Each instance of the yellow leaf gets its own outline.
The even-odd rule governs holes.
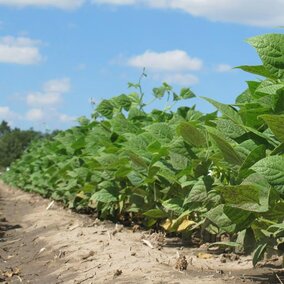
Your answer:
[[[196,224],[196,222],[186,219],[184,219],[179,225],[177,229],[177,232],[179,232],[183,231],[187,229],[191,226]]]
[[[169,230],[172,224],[172,220],[168,219],[166,219],[161,225],[161,227],[165,229],[166,231]]]
[[[76,196],[82,199],[87,199],[88,198],[84,193],[82,190],[81,192],[77,193]]]
[[[208,259],[212,258],[212,255],[207,253],[199,252],[197,255],[198,258],[203,259]]]

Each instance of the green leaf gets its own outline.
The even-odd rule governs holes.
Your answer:
[[[102,100],[100,104],[97,106],[96,111],[101,115],[105,117],[111,119],[113,115],[113,111],[114,107],[113,106],[109,100]]]
[[[265,34],[267,35],[262,35],[250,38],[248,41],[253,47],[255,47],[263,63],[265,69],[269,71],[273,76],[280,79],[284,77],[284,34]]]
[[[164,83],[161,87],[155,88],[153,88],[153,93],[156,98],[160,99],[164,97],[165,93],[171,91],[172,88],[168,85]]]
[[[173,198],[166,200],[163,203],[162,201],[162,205],[166,210],[170,210],[178,214],[182,214],[184,210],[182,207],[183,203],[183,200],[179,198]]]
[[[242,158],[239,155],[229,143],[225,140],[211,131],[211,129],[209,128],[207,128],[209,131],[210,136],[212,137],[218,148],[219,148],[223,155],[225,160],[229,163],[235,165],[241,165],[243,162]]]
[[[180,92],[180,97],[184,99],[187,99],[196,97],[196,95],[188,88],[182,88]]]
[[[136,120],[145,119],[147,116],[144,112],[135,107],[131,107],[129,110],[128,115],[128,119],[132,120]]]
[[[219,118],[216,122],[217,128],[220,132],[222,132],[224,136],[232,138],[236,138],[246,133],[246,131],[241,127],[232,121],[228,119],[223,119]]]
[[[265,114],[267,115],[261,115],[260,118],[262,118],[266,123],[269,127],[273,133],[279,140],[280,142],[284,142],[284,115],[271,115]]]
[[[197,202],[197,203],[201,202],[202,203],[206,201],[207,197],[207,192],[206,187],[202,179],[199,179],[195,184],[191,190],[187,198],[185,199],[184,204]]]
[[[193,123],[187,122],[183,122],[178,126],[177,131],[183,138],[186,142],[194,146],[198,147],[202,146],[206,144],[206,139],[204,135]]]
[[[158,122],[145,127],[145,130],[155,137],[161,144],[169,143],[173,140],[174,134],[174,130],[170,127],[168,123],[160,123]]]
[[[221,204],[216,207],[213,208],[205,214],[205,218],[206,217],[220,228],[229,233],[232,233],[240,231],[249,227],[255,218],[253,214],[249,212],[247,212],[237,208],[234,208]]]
[[[131,151],[128,151],[127,154],[128,154],[130,159],[136,166],[144,168],[148,168],[148,166],[144,159]]]
[[[176,179],[175,172],[168,167],[164,164],[162,162],[158,161],[152,166],[159,167],[159,172],[158,170],[157,175],[163,178],[169,182],[171,184],[175,183],[177,181]]]
[[[101,190],[95,193],[91,196],[90,200],[94,200],[105,203],[116,202],[117,200],[117,196],[113,194],[113,193],[106,189],[101,189]]]
[[[143,176],[138,173],[134,171],[131,171],[131,172],[127,174],[127,177],[133,186],[139,186],[143,184],[144,183],[144,179]]]
[[[232,106],[220,103],[212,99],[204,97],[200,97],[211,103],[214,106],[221,112],[223,116],[231,120],[238,125],[243,125],[243,123],[241,117],[238,113]]]
[[[255,164],[258,161],[265,157],[266,151],[266,149],[264,145],[259,145],[259,146],[252,150],[246,158],[242,165],[240,169],[240,172],[245,170],[249,168]]]
[[[187,157],[182,154],[177,153],[173,152],[172,152],[169,154],[170,158],[170,162],[174,169],[178,170],[182,170],[186,168],[188,164],[189,161]]]
[[[267,243],[263,244],[258,245],[253,254],[253,266],[256,266],[257,262],[258,262],[263,259],[264,255],[265,252],[267,247]]]
[[[245,65],[241,66],[235,67],[247,72],[258,75],[268,78],[275,78],[268,70],[267,71],[263,65],[252,66]]]
[[[143,213],[144,216],[157,219],[160,218],[165,218],[169,215],[167,213],[159,209],[153,209],[149,210]]]
[[[257,173],[264,177],[271,185],[276,187],[280,193],[284,193],[284,157],[280,156],[271,156],[263,159],[254,164],[251,168],[253,170]]]
[[[118,107],[122,108],[127,111],[129,111],[130,107],[131,107],[132,101],[127,95],[123,94],[119,95],[121,96],[114,97],[112,100],[118,105]]]
[[[251,212],[268,212],[268,207],[269,201],[270,189],[254,184],[240,184],[242,185],[230,186],[223,186],[220,190],[221,194],[225,201],[226,205],[236,208]]]

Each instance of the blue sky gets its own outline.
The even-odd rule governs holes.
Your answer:
[[[233,103],[236,96],[246,88],[245,81],[257,78],[239,70],[232,70],[232,66],[256,64],[260,62],[255,50],[246,43],[245,39],[259,34],[283,31],[275,27],[284,25],[284,0],[159,0],[155,1],[141,0],[0,0],[0,120],[7,120],[13,127],[40,129],[64,129],[76,124],[75,119],[83,115],[90,116],[92,110],[91,99],[97,102],[103,99],[132,91],[127,88],[127,82],[136,82],[145,66],[148,77],[142,81],[147,100],[151,99],[151,90],[166,80],[177,91],[182,87],[190,87],[198,96],[206,96],[227,103]],[[206,112],[214,110],[209,105],[200,99],[184,102],[187,106],[196,103],[199,110]]]

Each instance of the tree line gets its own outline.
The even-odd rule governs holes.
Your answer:
[[[12,162],[19,158],[31,142],[37,139],[41,139],[45,137],[51,137],[59,131],[55,131],[50,134],[43,134],[42,132],[36,131],[32,129],[26,130],[22,130],[18,128],[11,128],[7,121],[3,120],[0,125],[0,170],[9,167]]]

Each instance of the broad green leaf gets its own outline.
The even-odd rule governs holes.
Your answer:
[[[251,168],[253,170],[257,173],[264,177],[271,185],[276,187],[279,191],[280,193],[284,193],[284,157],[282,156],[271,156],[263,159],[254,164]]]
[[[250,212],[268,212],[268,207],[269,201],[270,189],[254,184],[240,184],[242,185],[230,186],[223,186],[220,190],[221,194],[225,201],[226,205],[244,210]]]
[[[142,111],[135,107],[131,107],[129,110],[128,115],[128,119],[131,120],[141,120],[146,119],[147,115]]]
[[[120,166],[115,173],[115,177],[118,178],[125,177],[133,170],[128,166]]]
[[[258,161],[265,157],[266,150],[264,145],[259,145],[259,146],[253,149],[246,158],[243,163],[240,169],[240,171],[250,168],[252,166]]]
[[[206,139],[202,131],[197,128],[193,123],[187,122],[183,122],[178,126],[177,130],[178,132],[183,138],[186,142],[194,146],[198,147],[202,146],[206,144]]]
[[[145,126],[145,130],[155,137],[159,142],[163,144],[165,143],[169,143],[173,140],[174,134],[174,130],[170,127],[168,123],[154,123],[156,124],[152,124],[146,127]]]
[[[153,88],[153,93],[156,98],[160,99],[164,97],[164,95],[172,90],[172,87],[168,85],[168,84],[164,82],[162,86],[157,88]]]
[[[247,72],[258,75],[268,78],[275,78],[268,70],[267,71],[263,65],[252,66],[245,65],[241,66],[235,67]]]
[[[238,105],[243,105],[247,103],[251,103],[253,101],[253,97],[252,94],[249,89],[246,89],[245,91],[238,96],[237,97],[235,100],[235,103]]]
[[[184,99],[187,99],[196,97],[196,95],[188,88],[182,88],[180,92],[180,97]]]
[[[94,200],[105,203],[116,202],[117,200],[117,196],[108,190],[106,189],[101,189],[101,190],[95,193],[91,196],[90,200]]]
[[[279,140],[280,142],[284,142],[284,115],[271,115],[265,114],[267,115],[262,115],[260,116],[266,123],[269,127],[273,133]]]
[[[109,100],[102,100],[100,104],[97,106],[96,111],[101,115],[105,117],[111,119],[113,115],[113,111],[114,107],[113,106]]]
[[[161,162],[157,162],[152,166],[159,167],[159,171],[157,173],[158,176],[162,177],[167,181],[172,184],[176,182],[177,182],[176,175],[175,177],[175,172],[168,167],[164,164]]]
[[[217,205],[219,206],[213,208],[204,215],[209,219],[209,220],[215,224],[221,229],[229,233],[233,233],[244,229],[250,226],[250,225],[253,221],[255,217],[249,212],[247,212],[237,208],[232,208],[224,205],[224,204]]]
[[[167,210],[170,210],[178,214],[182,214],[184,210],[183,210],[182,206],[183,204],[183,200],[179,198],[172,198],[167,200],[166,200],[163,202],[162,203],[163,207]]]
[[[236,124],[231,120],[227,119],[219,119],[216,121],[217,129],[221,132],[222,132],[224,136],[232,138],[236,138],[246,133],[246,132],[243,128]]]
[[[231,120],[238,125],[243,125],[243,123],[241,117],[238,113],[233,107],[229,105],[223,104],[214,100],[210,98],[202,97],[204,99],[210,103],[214,106],[221,112],[223,116]]]
[[[130,107],[131,107],[132,101],[127,95],[123,94],[122,94],[118,96],[113,98],[114,103],[118,105],[118,107],[122,108],[127,111],[129,111]]]
[[[112,131],[118,134],[134,133],[138,134],[142,131],[131,121],[130,121],[123,116],[124,115],[119,114],[109,121],[112,127]]]
[[[131,172],[127,174],[127,177],[133,186],[139,186],[143,184],[144,183],[144,179],[143,176],[138,173],[134,171],[131,171]]]
[[[174,169],[178,170],[182,170],[186,168],[188,164],[188,160],[189,161],[187,157],[181,154],[172,152],[169,154],[170,158],[170,162]]]
[[[279,92],[278,91],[284,88],[284,85],[280,83],[276,83],[272,81],[268,80],[265,80],[260,83],[256,90],[256,94],[258,94],[261,98],[264,94],[271,95],[275,95]]]
[[[283,78],[284,74],[284,34],[265,34],[267,35],[262,35],[250,38],[246,41],[254,47],[255,47],[263,63],[265,69],[270,73],[276,78]]]
[[[246,125],[246,130],[251,132],[257,136],[261,139],[264,139],[266,142],[275,147],[276,146],[279,144],[276,144],[274,140],[268,135],[265,133],[259,131],[251,127],[247,127]],[[259,141],[255,139],[257,138],[254,138],[258,143]],[[263,144],[263,141],[262,142]]]
[[[208,128],[207,128],[209,131],[210,136],[211,136],[219,149],[222,153],[224,157],[225,160],[229,163],[235,165],[241,165],[243,162],[242,158],[239,155],[229,143],[220,136],[218,136],[212,131]]]
[[[160,150],[162,146],[160,142],[156,140],[152,142],[147,148],[148,151],[152,153],[158,153]]]
[[[199,179],[192,188],[188,196],[184,201],[184,204],[197,202],[198,203],[202,203],[206,201],[207,197],[207,192],[206,187],[202,179]]]
[[[275,221],[280,222],[284,219],[284,202],[283,200],[279,200],[274,206],[270,206],[270,210],[264,214],[264,218]],[[278,200],[280,199],[279,197]],[[283,236],[284,238],[284,235]]]
[[[144,159],[141,157],[130,151],[128,151],[128,154],[130,159],[136,166],[144,168],[148,168],[148,166],[145,160],[146,159]]]
[[[268,107],[263,107],[261,104],[257,103],[247,103],[243,106],[240,106],[240,109],[239,114],[241,117],[244,123],[245,127],[250,127],[255,129],[256,131],[263,123],[262,121],[258,119],[259,116],[263,114],[271,112],[271,109]]]

